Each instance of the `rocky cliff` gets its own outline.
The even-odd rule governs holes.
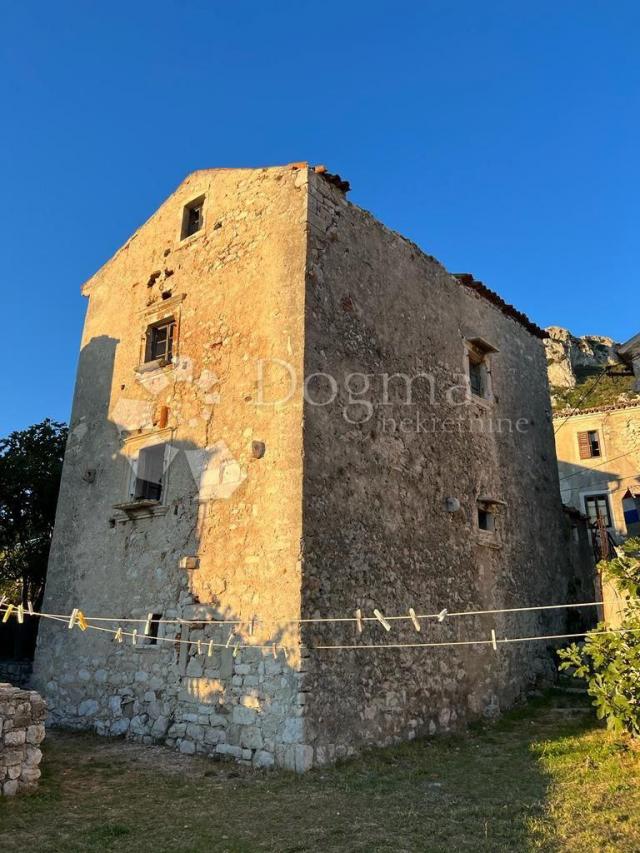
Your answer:
[[[549,338],[545,340],[549,381],[554,409],[579,408],[613,404],[635,398],[633,373],[627,361],[621,358],[618,351],[619,345],[611,337],[592,335],[578,337],[562,327],[552,326],[547,328]]]

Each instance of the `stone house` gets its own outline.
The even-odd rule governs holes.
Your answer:
[[[639,513],[640,475],[640,400],[588,408],[573,412],[559,412],[554,415],[555,435],[562,501],[565,505],[571,506],[585,514],[592,525],[600,516],[615,541],[640,533]]]
[[[438,261],[346,199],[347,184],[321,167],[298,164],[274,168],[201,170],[190,175],[150,218],[83,287],[88,303],[44,609],[59,614],[78,606],[98,626],[139,630],[138,642],[42,620],[33,681],[46,695],[54,722],[250,763],[306,770],[371,744],[386,744],[456,727],[509,706],[552,667],[545,641],[492,646],[490,638],[542,635],[563,629],[563,611],[422,619],[419,634],[407,615],[482,610],[565,602],[572,577],[558,486],[542,331],[470,275],[451,276]],[[372,614],[405,615],[385,628]],[[417,642],[462,643],[443,647],[410,647]],[[360,632],[353,614],[358,608],[366,619]],[[340,617],[353,621],[304,621]]]

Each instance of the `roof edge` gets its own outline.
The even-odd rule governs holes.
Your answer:
[[[620,410],[632,408],[640,408],[640,396],[637,400],[627,401],[615,404],[611,404],[581,409],[566,409],[555,412],[552,416],[554,418],[567,418],[596,413]]]
[[[452,276],[460,282],[463,286],[467,287],[477,293],[496,307],[505,315],[516,321],[534,336],[542,340],[546,339],[550,336],[547,331],[531,321],[526,315],[507,302],[497,293],[489,288],[482,282],[478,280],[470,273],[452,273]]]

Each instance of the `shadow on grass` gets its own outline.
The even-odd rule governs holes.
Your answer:
[[[597,729],[592,716],[563,707],[564,700],[551,697],[512,713],[494,725],[478,726],[465,735],[416,741],[388,749],[372,750],[359,758],[300,777],[284,772],[253,772],[201,760],[193,763],[189,774],[164,766],[157,770],[133,744],[114,744],[88,736],[63,735],[46,744],[47,771],[39,794],[0,804],[0,834],[3,850],[24,850],[27,839],[37,851],[108,851],[126,848],[167,853],[199,853],[203,851],[434,851],[490,851],[569,850],[555,843],[546,812],[552,776],[542,758],[555,750],[561,755],[576,749],[582,737]]]

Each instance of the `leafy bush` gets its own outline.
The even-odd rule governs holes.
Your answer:
[[[572,670],[575,677],[585,679],[599,719],[606,719],[608,728],[616,732],[626,731],[635,737],[640,737],[640,609],[638,598],[640,587],[640,539],[629,539],[622,547],[622,554],[610,562],[604,562],[599,565],[606,577],[614,581],[620,593],[627,598],[620,628],[612,632],[603,621],[591,633],[587,634],[584,643],[574,643],[558,653],[561,659],[560,670]]]

